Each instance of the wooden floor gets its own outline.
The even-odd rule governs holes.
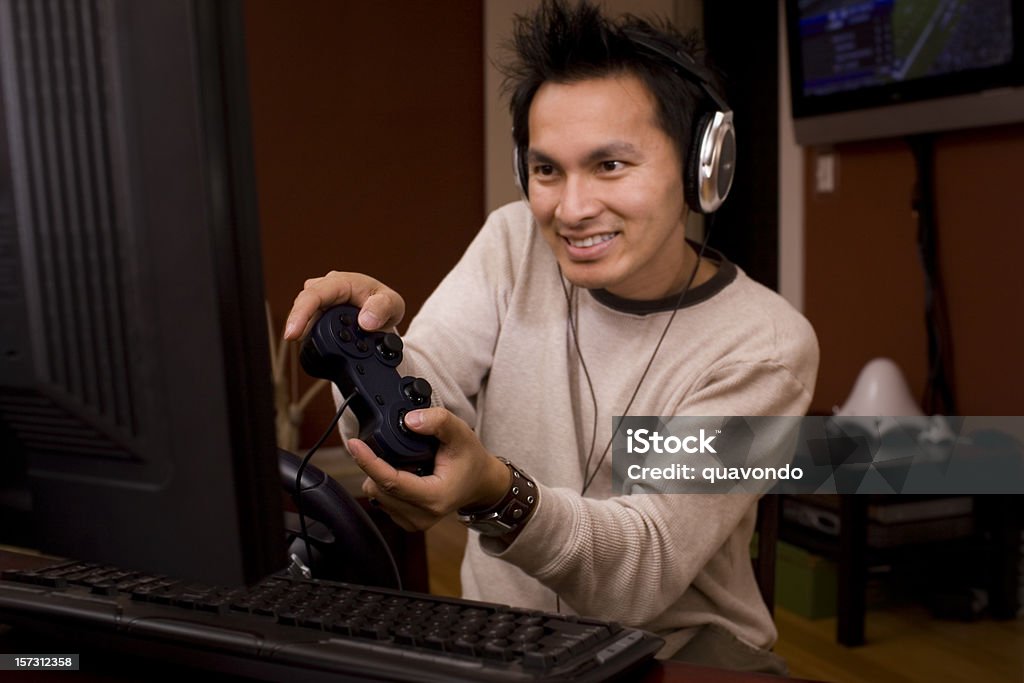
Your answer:
[[[869,610],[866,622],[867,645],[855,649],[835,644],[836,619],[809,620],[777,607],[776,619],[780,635],[776,651],[786,659],[794,677],[842,683],[1024,683],[1024,619],[1009,621],[981,620],[969,623],[931,619],[924,607],[910,606]],[[431,592],[442,595],[459,595],[459,570],[467,532],[456,520],[450,518],[427,533],[427,545]]]
[[[426,532],[427,555],[430,592],[436,595],[459,596],[461,592],[459,570],[466,542],[467,530],[453,516],[449,516],[440,523]]]
[[[779,608],[775,611],[780,636],[775,650],[785,658],[795,676],[840,683],[920,683],[950,682],[1021,683],[1024,679],[1024,620],[998,621],[984,619],[969,623],[931,619],[926,609],[917,606],[869,610],[866,621],[866,645],[850,649],[835,643],[836,619],[809,620]]]

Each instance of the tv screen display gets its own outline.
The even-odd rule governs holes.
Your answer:
[[[798,143],[813,144],[893,136],[1013,122],[1024,120],[1024,61],[1022,53],[1020,0],[787,0],[786,12],[794,118]]]

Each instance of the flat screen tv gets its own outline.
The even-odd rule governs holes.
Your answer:
[[[786,0],[785,11],[795,136],[800,145],[816,145],[969,128],[1024,121],[1024,0]]]

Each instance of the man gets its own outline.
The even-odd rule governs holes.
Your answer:
[[[363,491],[406,529],[425,529],[456,510],[478,533],[471,533],[462,570],[464,596],[548,610],[570,610],[649,629],[667,639],[662,655],[749,670],[784,671],[784,664],[768,652],[777,634],[753,578],[748,549],[756,514],[756,497],[748,495],[615,495],[610,482],[613,415],[801,415],[810,403],[817,366],[817,344],[808,323],[785,302],[710,249],[703,257],[683,236],[687,207],[684,179],[696,118],[705,102],[699,87],[651,44],[689,55],[693,47],[677,34],[634,19],[612,22],[586,3],[570,7],[556,0],[516,26],[516,59],[507,70],[527,200],[496,211],[408,328],[404,373],[428,377],[441,405],[407,414],[406,427],[440,440],[434,473],[426,478],[395,470],[356,438],[346,442],[352,456],[368,476]],[[334,272],[307,282],[289,317],[285,338],[300,339],[322,309],[346,300],[361,307],[359,325],[371,330],[394,327],[404,315],[404,302],[396,292],[366,275]]]

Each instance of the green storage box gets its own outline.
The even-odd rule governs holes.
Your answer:
[[[775,598],[776,604],[789,611],[811,619],[823,618],[835,616],[837,603],[837,567],[835,563],[796,546],[781,541],[777,543],[776,581]]]

